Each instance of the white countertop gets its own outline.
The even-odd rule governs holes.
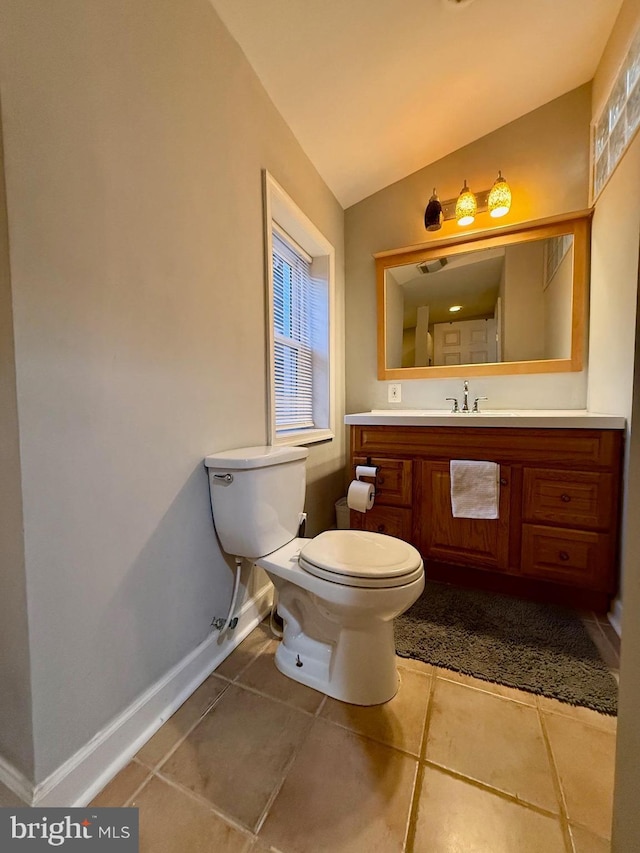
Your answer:
[[[625,429],[626,419],[622,416],[590,412],[583,410],[489,410],[477,413],[453,413],[449,410],[409,409],[375,409],[368,412],[347,414],[344,419],[345,424],[362,425],[428,426],[483,427],[509,427],[611,429]]]

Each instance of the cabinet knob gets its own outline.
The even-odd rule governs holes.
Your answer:
[[[571,496],[565,493],[562,493],[560,497],[562,502],[570,502],[571,498]]]
[[[377,532],[382,533],[384,533],[386,528],[384,524],[379,524],[377,528]]]
[[[504,486],[508,485],[508,481],[506,478],[502,477],[500,479],[500,485]]]
[[[377,485],[379,486],[384,485],[385,479],[383,475],[378,475],[377,480]]]
[[[569,554],[565,551],[560,551],[558,556],[561,561],[566,561],[570,559]]]

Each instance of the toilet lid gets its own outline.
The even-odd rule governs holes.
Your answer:
[[[419,552],[405,541],[387,535],[365,531],[349,530],[338,530],[323,532],[307,543],[300,552],[299,563],[303,569],[314,575],[334,582],[352,586],[389,588],[406,584],[420,577],[423,572],[423,564]]]

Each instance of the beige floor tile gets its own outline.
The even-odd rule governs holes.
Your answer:
[[[271,845],[269,845],[263,842],[258,838],[256,838],[253,843],[253,846],[249,849],[248,853],[284,853],[284,851],[281,851],[277,848]]]
[[[416,853],[565,853],[566,849],[559,820],[542,814],[446,774],[434,768],[426,767],[421,787],[414,840],[411,849]]]
[[[464,674],[437,667],[435,670],[436,675],[441,678],[459,683],[480,690],[517,701],[534,707],[536,704],[536,696],[531,693],[503,685],[478,679]]]
[[[587,830],[580,827],[570,826],[570,830],[574,848],[574,853],[610,853],[611,849],[610,841],[596,836]]]
[[[263,622],[250,633],[245,640],[216,668],[216,674],[233,680],[260,652],[264,650],[273,637],[267,625]]]
[[[580,721],[556,714],[543,714],[544,721],[565,799],[569,820],[586,827],[599,836],[609,838],[611,829],[615,754],[615,734],[587,725]]]
[[[250,829],[255,827],[271,797],[281,782],[287,767],[309,730],[313,717],[294,708],[232,685],[207,716],[202,720],[162,767],[160,772],[214,804],[218,808]]]
[[[395,697],[383,705],[363,707],[328,699],[320,715],[326,719],[386,744],[419,756],[432,677],[407,669],[400,669],[400,687]]]
[[[17,795],[3,784],[0,782],[0,807],[5,807],[9,808],[14,807],[22,807],[26,805]]]
[[[437,678],[434,692],[428,734],[426,758],[430,761],[516,797],[524,801],[555,812],[559,809],[546,747],[539,721],[537,709],[456,683]]]
[[[123,807],[149,774],[149,768],[133,760],[117,774],[94,799],[90,805],[96,807]]]
[[[422,661],[411,658],[407,658],[399,656],[396,656],[397,665],[399,669],[407,669],[426,675],[434,675],[435,667]]]
[[[543,712],[559,714],[570,718],[579,720],[587,724],[603,730],[615,733],[617,729],[617,717],[605,714],[602,714],[585,707],[575,706],[546,697],[538,697],[538,703],[540,708]]]
[[[139,808],[140,844],[140,853],[215,853],[247,853],[252,843],[252,839],[227,823],[208,808],[183,792],[154,777],[139,794],[132,805]]]
[[[239,676],[237,681],[242,684],[311,713],[315,713],[324,698],[324,694],[299,683],[279,672],[276,667],[274,657],[279,642],[271,641],[261,653]]]
[[[229,687],[229,682],[212,674],[183,704],[143,747],[137,754],[135,758],[151,768],[155,767],[180,740],[186,735],[189,730],[209,708],[214,701]]]
[[[312,731],[296,758],[259,834],[262,841],[288,853],[395,853],[402,852],[417,764],[414,759],[373,741],[365,739],[316,718]]]

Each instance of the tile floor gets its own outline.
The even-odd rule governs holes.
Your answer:
[[[415,661],[399,659],[401,686],[395,699],[383,706],[364,708],[342,704],[282,676],[273,665],[276,643],[261,624],[172,717],[92,803],[97,806],[135,805],[140,808],[141,853],[348,853],[396,853],[604,853],[609,850],[616,719],[436,668]],[[617,669],[617,637],[607,623],[588,616],[585,622],[612,669]]]

